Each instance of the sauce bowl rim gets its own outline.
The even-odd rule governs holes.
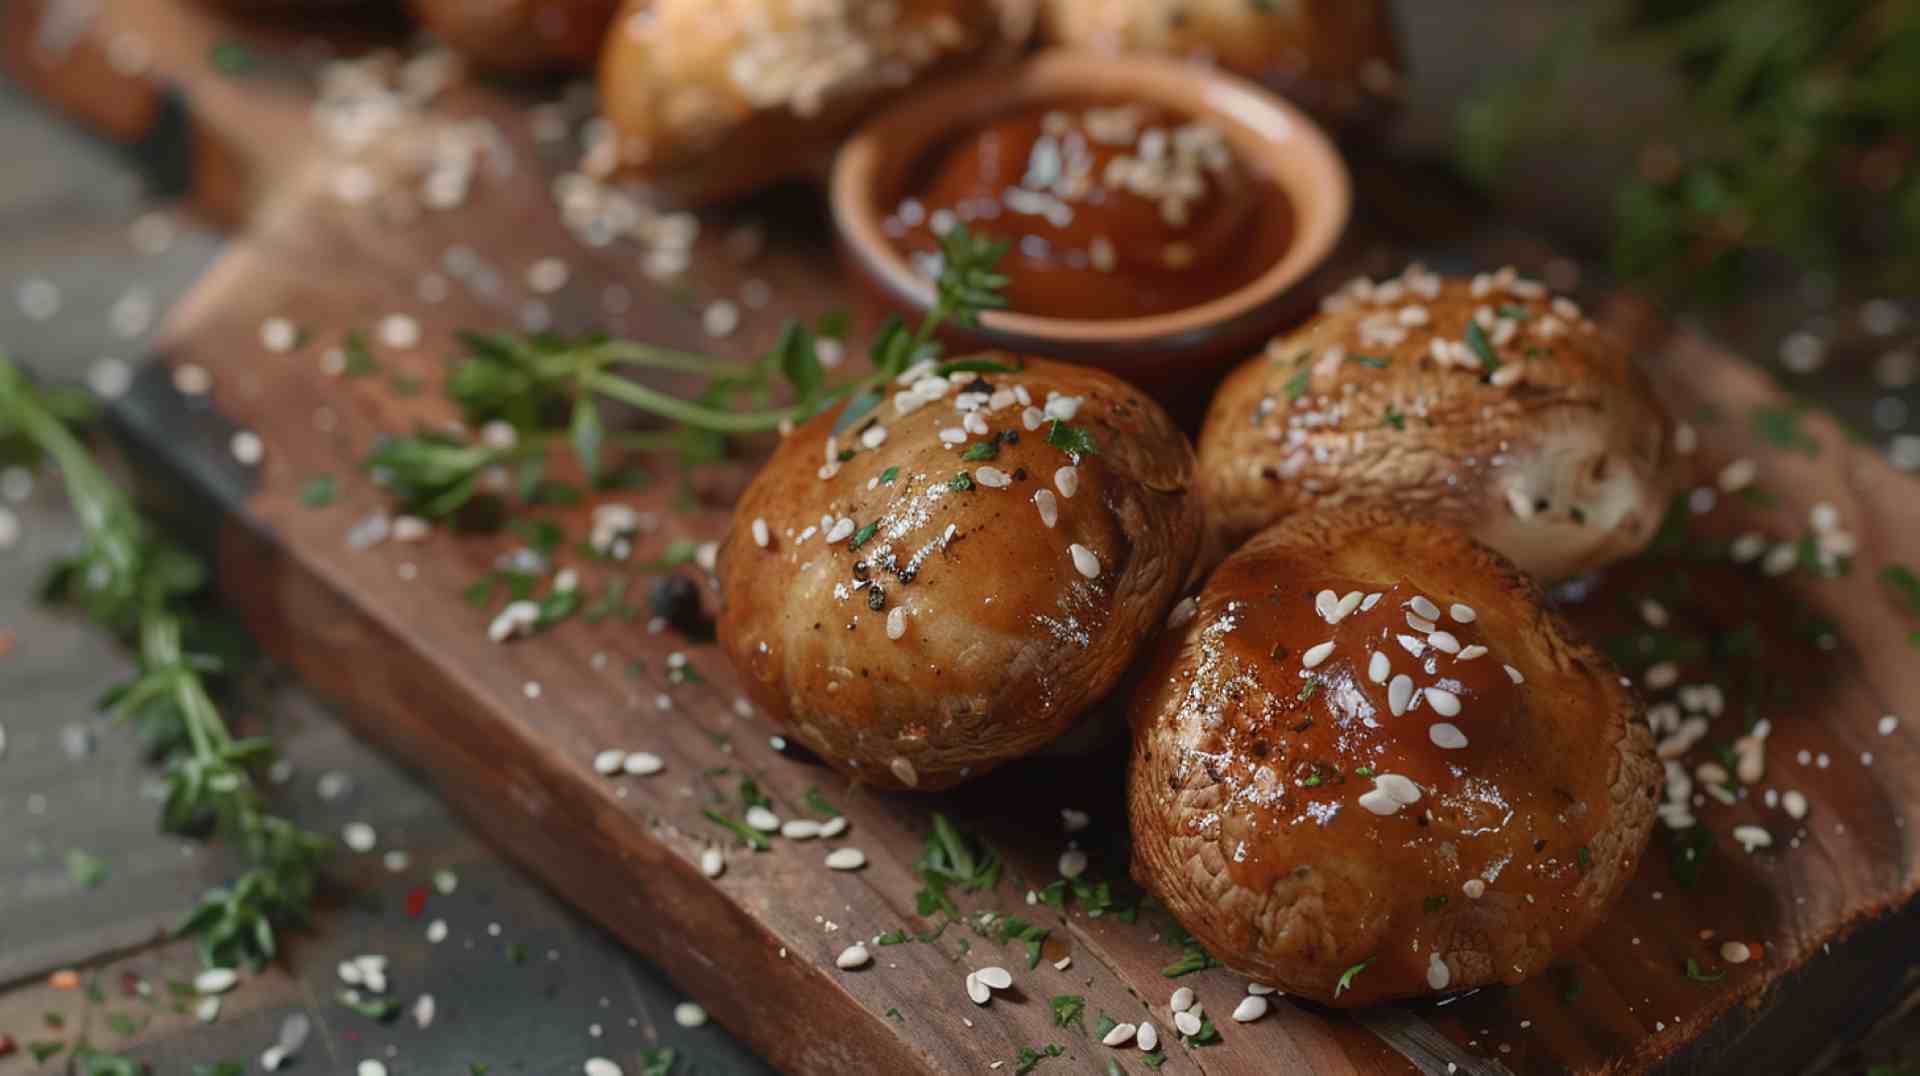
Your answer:
[[[1256,316],[1314,273],[1336,249],[1352,213],[1352,182],[1345,160],[1329,134],[1297,106],[1250,80],[1193,61],[1144,55],[1050,49],[1011,65],[993,66],[933,83],[905,94],[870,119],[839,150],[831,171],[829,197],[836,232],[893,300],[922,312],[934,304],[935,289],[885,233],[882,182],[889,171],[909,167],[964,125],[1020,106],[1065,98],[1121,98],[1159,106],[1219,125],[1238,155],[1284,193],[1297,214],[1292,239],[1282,256],[1251,282],[1199,304],[1157,315],[1103,319],[1063,318],[1004,310],[983,313],[978,328],[993,337],[1096,345],[1157,343],[1175,347],[1191,346],[1211,330]]]

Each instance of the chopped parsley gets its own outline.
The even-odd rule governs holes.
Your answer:
[[[1903,598],[1910,612],[1920,616],[1920,575],[1916,575],[1912,568],[1900,563],[1890,563],[1883,568],[1881,578]]]
[[[328,474],[317,474],[303,481],[299,495],[300,502],[304,507],[319,508],[332,504],[336,496],[336,482],[333,476]]]
[[[898,1022],[904,1022],[904,1019],[897,1007],[890,1007],[885,1010],[886,1016]]]
[[[1371,957],[1346,969],[1340,977],[1336,985],[1335,996],[1336,998],[1350,988],[1357,976],[1369,966],[1376,959]]]
[[[947,488],[954,492],[964,492],[974,490],[974,482],[970,474],[963,472],[947,482]]]
[[[816,813],[828,818],[839,817],[841,813],[824,795],[817,787],[810,786],[805,793],[804,798],[809,807]]]
[[[1696,959],[1690,957],[1685,960],[1685,974],[1689,980],[1700,983],[1711,983],[1719,981],[1725,977],[1725,971],[1709,974],[1703,970]]]
[[[879,526],[878,521],[872,521],[858,528],[853,535],[849,544],[849,549],[857,549],[871,539],[877,531]]]
[[[1297,696],[1297,701],[1305,701],[1311,699],[1315,694],[1319,687],[1319,680],[1308,680],[1300,690]]]
[[[1203,1017],[1201,1027],[1193,1034],[1185,1038],[1189,1045],[1201,1046],[1217,1044],[1222,1040],[1210,1017]]]
[[[996,437],[971,444],[961,455],[961,459],[965,461],[988,461],[997,458],[999,451],[999,442]]]
[[[1142,1061],[1152,1070],[1158,1070],[1166,1063],[1167,1057],[1163,1050],[1157,1050],[1142,1055]]]
[[[1448,903],[1449,897],[1443,894],[1428,895],[1423,900],[1423,910],[1430,914],[1438,911]]]
[[[1289,400],[1297,400],[1306,394],[1310,385],[1311,367],[1303,367],[1288,379],[1284,386],[1284,390]]]
[[[772,804],[770,799],[763,793],[755,781],[750,778],[743,777],[738,786],[738,794],[744,806],[750,808],[756,806],[771,808]]]
[[[1582,845],[1577,848],[1577,861],[1580,868],[1583,872],[1590,869],[1592,861],[1591,853],[1587,846]]]
[[[709,808],[702,811],[703,815],[710,821],[731,831],[756,852],[762,852],[770,849],[771,843],[765,835],[737,819]]]
[[[1036,968],[1042,956],[1044,943],[1051,933],[1050,929],[1032,924],[1017,916],[1001,916],[994,925],[995,939],[1003,944],[1011,940],[1019,940],[1025,945],[1029,969]]]
[[[959,831],[941,812],[932,814],[932,828],[914,868],[924,885],[915,895],[918,914],[927,916],[938,910],[957,917],[959,910],[947,892],[952,886],[968,893],[991,889],[998,884],[1001,868],[997,854],[983,843]]]
[[[1195,943],[1189,941],[1184,948],[1182,956],[1174,962],[1162,968],[1161,973],[1165,978],[1177,978],[1195,972],[1218,966],[1218,962]]]
[[[1396,430],[1405,430],[1405,416],[1392,405],[1388,404],[1383,417],[1386,423]]]
[[[1083,1017],[1086,999],[1079,995],[1056,995],[1051,999],[1049,1004],[1055,1026],[1065,1028],[1075,1023],[1081,1023],[1084,1030]]]
[[[66,856],[66,865],[70,878],[83,889],[91,890],[97,887],[108,878],[109,870],[106,861],[96,855],[81,849],[70,849]]]
[[[1056,420],[1049,429],[1047,443],[1065,452],[1077,461],[1080,456],[1098,454],[1097,444],[1091,434],[1084,429],[1067,425],[1066,423]]]
[[[1016,1058],[1015,1076],[1022,1076],[1033,1071],[1043,1060],[1062,1056],[1065,1052],[1064,1048],[1056,1044],[1048,1044],[1041,1048],[1023,1047]]]
[[[383,996],[367,996],[356,990],[342,990],[336,996],[340,1004],[366,1018],[382,1023],[390,1021],[398,1015],[401,1005],[399,999]]]
[[[1501,317],[1511,320],[1524,322],[1532,317],[1531,311],[1525,306],[1518,304],[1504,304],[1496,308],[1496,313]]]
[[[881,473],[878,480],[880,485],[892,484],[898,476],[900,470],[898,466],[890,466]]]
[[[1821,447],[1820,442],[1802,428],[1801,422],[1806,410],[1800,403],[1790,403],[1779,408],[1757,407],[1750,413],[1754,432],[1771,445],[1784,450],[1799,451],[1810,457],[1818,456]]]
[[[884,946],[903,944],[913,937],[901,928],[895,930],[882,934],[875,938],[875,944]]]
[[[1499,369],[1502,363],[1497,353],[1478,322],[1470,319],[1467,324],[1465,332],[1465,340],[1467,345],[1481,361],[1486,372],[1491,373]]]
[[[1346,362],[1355,363],[1376,369],[1387,369],[1391,364],[1391,357],[1362,354],[1347,355]]]
[[[1093,1033],[1093,1037],[1098,1040],[1103,1040],[1108,1033],[1118,1026],[1118,1022],[1102,1011],[1098,1016]]]

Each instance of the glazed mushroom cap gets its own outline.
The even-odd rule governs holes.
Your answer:
[[[1544,606],[1540,590],[1510,562],[1454,528],[1372,507],[1299,515],[1259,535],[1221,565],[1196,598],[1181,601],[1134,702],[1128,797],[1136,876],[1206,949],[1240,974],[1322,1002],[1345,1007],[1519,980],[1544,969],[1596,924],[1628,879],[1647,842],[1662,774],[1635,700],[1609,663]]]
[[[591,69],[620,0],[409,0],[409,7],[418,20],[469,61],[498,73],[528,74]]]
[[[614,136],[587,157],[587,170],[600,174],[621,171],[647,180],[672,200],[692,205],[741,195],[782,179],[809,174],[823,167],[839,138],[880,99],[937,67],[980,54],[999,39],[999,15],[980,0],[897,0],[885,4],[842,0],[628,0],[616,19],[600,60],[599,88],[603,113]]]
[[[1384,112],[1405,93],[1400,51],[1388,4],[1381,0],[1344,0],[1338,3],[1266,4],[1237,0],[1040,0],[1042,40],[1071,47],[1133,52],[1154,52],[1205,60],[1280,89],[1305,106],[1338,122],[1365,119]]]
[[[1378,500],[1408,514],[1455,523],[1534,574],[1556,580],[1642,550],[1656,532],[1670,499],[1669,423],[1646,380],[1623,349],[1566,300],[1508,270],[1467,279],[1444,279],[1415,266],[1393,281],[1356,281],[1328,299],[1319,315],[1231,373],[1213,400],[1199,439],[1202,491],[1209,519],[1211,563],[1261,527],[1301,510]]]
[[[1116,683],[1184,585],[1197,551],[1200,519],[1189,490],[1194,460],[1184,437],[1152,399],[1110,375],[1083,367],[991,354],[938,368],[927,362],[897,381],[875,409],[849,422],[836,407],[789,434],[742,497],[720,553],[721,610],[717,635],[757,704],[796,739],[850,776],[883,788],[941,789],[1033,751],[1065,733]]]

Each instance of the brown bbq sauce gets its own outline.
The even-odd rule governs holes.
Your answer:
[[[1475,622],[1455,622],[1446,595],[1423,595],[1440,608],[1434,630],[1450,633],[1462,647],[1486,646],[1487,652],[1465,660],[1430,643],[1431,632],[1409,624],[1416,589],[1329,578],[1312,587],[1273,587],[1268,598],[1235,601],[1214,624],[1231,617],[1234,626],[1218,633],[1197,679],[1222,700],[1219,719],[1201,739],[1195,760],[1220,778],[1230,797],[1219,813],[1195,824],[1222,825],[1232,874],[1240,884],[1265,891],[1299,865],[1382,849],[1407,865],[1408,877],[1496,878],[1489,886],[1548,899],[1571,890],[1583,866],[1578,852],[1590,835],[1542,775],[1531,771],[1519,723],[1529,720],[1522,688],[1508,675],[1502,654]],[[1419,800],[1379,813],[1361,803],[1385,775],[1400,775],[1419,787]],[[1321,589],[1381,597],[1330,625],[1314,605]],[[1389,686],[1400,674],[1410,676],[1415,689],[1402,714],[1393,714]],[[1457,714],[1437,714],[1425,687],[1447,690],[1460,701]],[[1441,746],[1430,730],[1443,722],[1460,731],[1464,746]],[[1286,863],[1262,852],[1283,831],[1292,854]],[[1391,668],[1384,684],[1369,675],[1374,652],[1386,654]],[[1312,669],[1303,669],[1308,651],[1329,640],[1334,649]],[[1258,593],[1253,586],[1227,586],[1229,593]]]
[[[1281,258],[1293,239],[1293,210],[1277,184],[1248,168],[1218,128],[1153,105],[1060,103],[1004,113],[931,154],[920,180],[885,222],[885,229],[924,276],[939,275],[939,236],[957,223],[1012,244],[1000,263],[1012,311],[1067,319],[1108,319],[1152,316],[1182,310],[1233,292],[1258,278]]]

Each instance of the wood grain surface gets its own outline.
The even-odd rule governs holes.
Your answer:
[[[1730,705],[1690,766],[1760,716],[1771,722],[1767,776],[1733,803],[1698,809],[1716,844],[1695,885],[1680,885],[1661,835],[1617,913],[1563,968],[1522,987],[1347,1017],[1289,1003],[1248,1027],[1223,1020],[1245,985],[1216,970],[1169,981],[1160,969],[1180,955],[1161,916],[1147,910],[1134,923],[1027,903],[1026,894],[1056,879],[1062,807],[1091,812],[1094,835],[1120,832],[1120,753],[1031,759],[940,799],[881,796],[773,751],[765,724],[736,712],[735,678],[712,647],[634,624],[577,622],[505,647],[485,640],[487,615],[458,594],[516,542],[511,537],[444,533],[355,552],[346,535],[385,506],[358,466],[376,435],[452,418],[438,391],[457,329],[514,325],[537,298],[563,331],[602,325],[665,343],[700,347],[699,304],[763,280],[775,299],[718,348],[743,356],[769,343],[782,313],[818,313],[847,300],[805,194],[790,192],[707,221],[692,273],[671,290],[640,283],[630,248],[582,249],[562,228],[547,188],[557,160],[531,140],[522,96],[461,85],[416,123],[486,117],[501,131],[517,167],[481,178],[464,208],[397,221],[336,197],[337,158],[289,129],[303,114],[197,75],[225,27],[151,59],[140,80],[187,96],[185,110],[244,181],[210,187],[246,229],[166,324],[156,366],[119,411],[158,473],[209,498],[219,517],[222,590],[272,650],[319,691],[344,703],[358,731],[420,769],[475,828],[667,972],[775,1064],[796,1072],[1009,1070],[1021,1049],[1060,1043],[1075,1070],[1141,1063],[1051,1019],[1050,996],[1083,995],[1087,1014],[1170,1025],[1165,1000],[1175,985],[1192,985],[1223,1027],[1219,1045],[1168,1048],[1174,1070],[1287,1072],[1792,1070],[1904,975],[1914,941],[1916,741],[1909,722],[1880,725],[1920,693],[1908,621],[1877,578],[1883,563],[1920,561],[1920,512],[1909,483],[1817,414],[1793,415],[1800,447],[1781,447],[1776,416],[1787,403],[1761,376],[1711,345],[1623,308],[1610,319],[1635,338],[1672,411],[1698,428],[1701,448],[1684,462],[1703,489],[1729,460],[1757,459],[1764,496],[1722,493],[1693,506],[1690,538],[1612,572],[1569,609],[1597,638],[1622,645],[1630,673],[1651,662],[1637,599],[1657,596],[1691,638],[1745,641],[1685,655],[1680,681],[1723,683]],[[1042,962],[957,925],[932,942],[876,947],[873,967],[839,972],[832,959],[851,940],[934,925],[915,913],[913,866],[935,809],[982,836],[1006,861],[1006,878],[966,910],[1020,915],[1053,930]],[[869,865],[856,873],[826,870],[822,842],[783,841],[756,855],[701,818],[703,805],[738,811],[735,784],[753,778],[784,818],[804,814],[813,789],[844,811]],[[1817,502],[1830,503],[1859,542],[1854,571],[1832,580],[1802,569],[1771,577],[1702,549],[1750,531],[1795,542]],[[678,511],[671,481],[621,499],[659,516],[634,558],[648,560],[676,540],[715,538],[751,459],[702,478],[698,506]],[[1460,242],[1428,200],[1368,199],[1362,235],[1487,259],[1504,245]],[[424,328],[417,347],[373,346],[382,376],[335,378],[320,368],[323,351],[399,312]],[[39,64],[35,88],[71,101],[95,69],[19,50],[36,4],[9,7],[10,64]],[[456,278],[438,303],[416,297],[453,248],[474,252],[506,286],[475,291]],[[598,777],[590,763],[606,747],[653,751],[668,763],[656,778]],[[1012,968],[1016,988],[977,1009],[961,990],[966,971],[988,963]],[[150,28],[171,3],[128,0],[88,26],[74,58],[124,17]],[[520,281],[545,256],[565,257],[572,277],[561,293],[536,298]],[[742,262],[726,240],[743,217],[770,231],[765,253]],[[258,468],[236,465],[226,447],[234,428],[259,431],[268,448]],[[1124,846],[1092,837],[1090,876],[1121,882]],[[305,340],[286,355],[261,348],[266,318],[293,318]],[[211,374],[210,394],[181,398],[166,373],[192,363]],[[316,474],[336,477],[342,496],[324,509],[303,506],[299,491]],[[1765,825],[1775,845],[1748,855],[1731,836],[1744,823]],[[1798,822],[1767,802],[1765,791],[1803,793],[1812,809]],[[1719,956],[1722,940],[1749,941],[1758,957],[1735,967]],[[1827,950],[1858,932],[1870,959],[1838,959]],[[665,659],[679,651],[701,676],[670,683]],[[699,853],[723,847],[726,873],[703,878]],[[548,513],[577,538],[588,508]],[[605,306],[608,285],[626,287],[617,318]],[[584,586],[597,590],[604,568],[582,564]]]

